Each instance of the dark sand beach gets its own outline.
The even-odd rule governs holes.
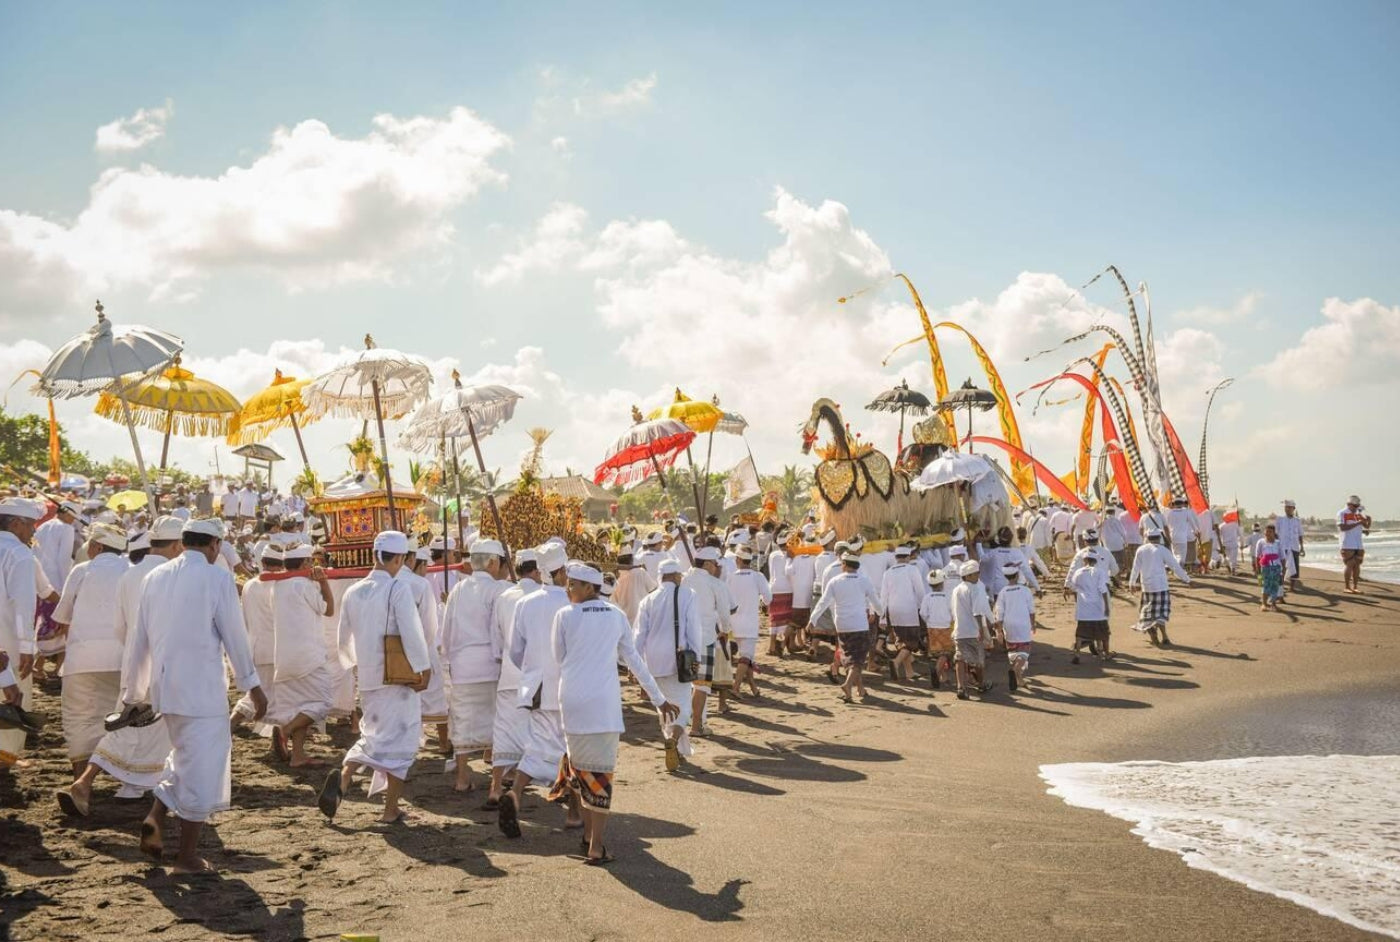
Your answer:
[[[875,680],[870,703],[845,706],[814,664],[764,660],[766,697],[713,722],[715,732],[683,775],[665,775],[652,717],[628,687],[629,722],[608,846],[618,858],[609,868],[586,868],[573,856],[577,840],[559,829],[563,812],[536,797],[527,801],[523,840],[506,841],[476,795],[453,794],[439,759],[423,754],[407,792],[418,821],[407,827],[377,826],[377,805],[355,795],[331,825],[314,808],[317,772],[290,773],[267,762],[265,740],[235,738],[233,809],[206,832],[203,851],[222,872],[218,877],[183,879],[150,865],[137,851],[135,833],[147,804],[115,802],[107,779],[87,820],[60,819],[52,793],[68,780],[53,692],[38,699],[52,720],[27,770],[0,786],[0,905],[7,938],[30,940],[165,938],[335,939],[340,932],[378,933],[384,941],[439,939],[684,939],[1231,940],[1348,940],[1374,937],[1300,906],[1186,865],[1174,854],[1150,849],[1120,820],[1048,796],[1037,771],[1042,763],[1197,758],[1333,751],[1340,729],[1358,751],[1386,751],[1395,742],[1394,713],[1379,709],[1400,668],[1400,591],[1372,583],[1361,599],[1341,595],[1338,577],[1308,570],[1307,585],[1276,614],[1259,613],[1253,580],[1211,577],[1177,593],[1170,650],[1156,650],[1127,628],[1135,609],[1125,597],[1114,604],[1116,662],[1070,665],[1071,604],[1047,594],[1029,689],[1009,697],[1000,654],[989,662],[1001,687],[985,701],[959,702],[950,691]],[[314,742],[314,754],[334,761],[350,739],[340,730]],[[1290,718],[1324,716],[1312,730]]]

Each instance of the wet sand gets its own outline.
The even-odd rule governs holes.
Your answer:
[[[1119,599],[1113,614],[1116,661],[1070,665],[1071,603],[1046,595],[1029,688],[1008,696],[1002,655],[988,661],[998,689],[984,701],[960,702],[949,692],[873,679],[868,704],[843,705],[816,664],[763,660],[765,697],[719,719],[686,773],[665,775],[652,717],[632,686],[609,848],[619,859],[606,869],[582,866],[559,808],[528,798],[522,841],[503,839],[477,795],[457,796],[438,759],[424,751],[407,794],[417,821],[408,827],[375,825],[378,804],[353,795],[332,826],[314,808],[319,772],[290,773],[267,761],[265,739],[235,739],[233,809],[206,831],[203,851],[222,871],[219,877],[177,878],[139,856],[134,833],[148,805],[113,801],[111,780],[102,780],[90,819],[61,820],[52,793],[68,779],[52,692],[37,703],[53,720],[17,781],[0,778],[0,919],[13,939],[221,938],[334,939],[340,932],[377,932],[383,940],[528,937],[535,939],[738,939],[1177,940],[1366,939],[1374,936],[1213,874],[1188,868],[1177,856],[1146,847],[1121,820],[1066,805],[1045,793],[1037,768],[1051,762],[1205,758],[1287,738],[1287,729],[1269,728],[1273,704],[1344,703],[1347,690],[1369,699],[1392,686],[1400,664],[1400,590],[1371,583],[1363,598],[1341,595],[1336,577],[1312,570],[1280,615],[1258,613],[1253,580],[1210,577],[1176,593],[1171,650],[1156,650],[1128,629],[1136,606]],[[350,739],[341,729],[314,742],[313,753],[334,762]],[[1355,723],[1384,722],[1367,711]]]

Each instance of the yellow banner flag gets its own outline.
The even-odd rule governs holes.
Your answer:
[[[1088,396],[1082,421],[1078,455],[1075,491],[1080,494],[1087,493],[1090,482],[1090,468],[1093,440],[1093,429],[1096,401],[1094,396]],[[1109,343],[1104,345],[1094,357],[1097,366],[1102,372],[1108,354],[1113,348],[1115,344]],[[1096,371],[1094,380],[1095,386],[1099,384],[1098,374]]]
[[[984,347],[967,329],[953,322],[941,322],[935,326],[940,329],[946,327],[959,331],[967,338],[974,353],[986,376],[990,390],[997,397],[997,411],[1002,438],[1018,450],[1025,451],[1013,409],[1011,399],[999,374]],[[1035,488],[1034,470],[1027,462],[1012,457],[1012,478],[1021,493],[1033,493]]]

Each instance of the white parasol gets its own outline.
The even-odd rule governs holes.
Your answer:
[[[948,450],[928,464],[917,478],[910,482],[910,487],[914,490],[928,490],[961,481],[970,483],[978,481],[994,470],[987,460],[975,455],[956,452]]]
[[[394,350],[376,347],[372,336],[365,335],[366,349],[311,381],[302,391],[302,399],[310,413],[317,416],[328,415],[376,421],[384,476],[384,483],[391,520],[397,523],[384,424],[384,418],[399,418],[427,400],[431,377],[429,367],[423,361]]]
[[[479,442],[512,417],[521,395],[508,387],[488,384],[464,387],[457,370],[452,373],[454,388],[444,395],[427,401],[414,413],[399,440],[401,446],[423,454],[441,447],[445,467],[447,456],[447,441],[452,440],[452,462],[459,518],[459,539],[461,530],[461,497],[459,465],[456,447],[457,438],[470,437],[480,473],[486,476],[487,470]],[[486,500],[498,532],[504,541],[504,529],[494,495],[488,490]],[[444,534],[446,534],[446,507],[444,503]]]
[[[126,325],[116,329],[105,316],[103,306],[99,300],[96,305],[97,323],[82,334],[67,342],[55,352],[42,372],[35,388],[38,393],[52,399],[71,399],[107,392],[117,398],[130,435],[136,461],[144,486],[150,488],[126,394],[128,389],[137,382],[167,367],[183,348],[183,340],[162,330],[136,325]]]

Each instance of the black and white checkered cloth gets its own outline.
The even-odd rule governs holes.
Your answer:
[[[1169,590],[1159,592],[1143,592],[1141,596],[1139,626],[1144,629],[1153,625],[1160,625],[1165,624],[1169,621],[1171,613],[1171,599]]]

